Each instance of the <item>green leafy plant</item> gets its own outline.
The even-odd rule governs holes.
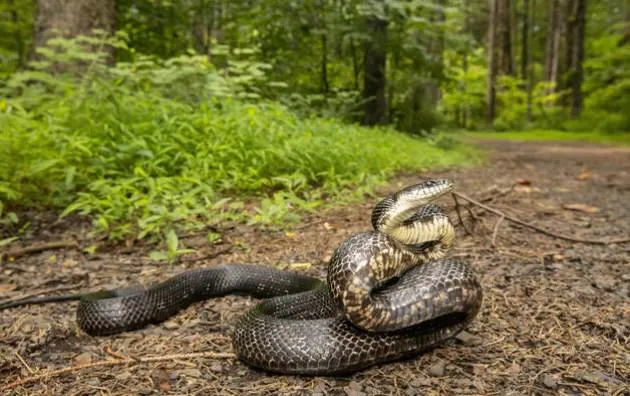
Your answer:
[[[180,255],[195,252],[195,249],[179,249],[179,241],[177,235],[174,230],[170,229],[165,232],[166,251],[155,251],[151,252],[149,256],[152,260],[159,261],[167,261],[170,267],[175,262]]]
[[[137,56],[135,61],[108,68],[97,64],[80,79],[71,74],[54,77],[65,89],[50,88],[46,78],[34,81],[20,94],[7,97],[0,115],[0,121],[9,127],[0,130],[3,154],[9,161],[0,161],[0,200],[13,206],[58,208],[62,214],[79,213],[93,218],[94,231],[106,234],[112,240],[151,238],[228,221],[235,221],[275,226],[297,221],[300,215],[332,203],[349,201],[371,191],[397,170],[439,167],[474,160],[474,151],[461,147],[437,147],[429,142],[385,128],[368,129],[327,118],[297,114],[283,105],[250,95],[264,78],[265,67],[241,61],[235,79],[226,77],[203,57],[184,55],[163,61]],[[45,52],[52,62],[56,60],[57,52]],[[55,95],[42,95],[38,87]],[[62,48],[81,48],[65,43]]]

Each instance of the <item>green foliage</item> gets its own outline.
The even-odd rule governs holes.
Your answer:
[[[487,41],[488,3],[480,0],[362,0],[299,2],[268,0],[225,2],[210,0],[133,1],[117,0],[116,5],[116,24],[121,36],[107,44],[115,47],[116,74],[127,87],[160,91],[164,96],[189,103],[227,96],[249,101],[264,99],[278,101],[303,116],[333,117],[349,122],[361,121],[365,100],[362,95],[365,47],[375,38],[365,22],[372,17],[387,20],[386,66],[388,114],[390,124],[411,134],[422,135],[444,124],[472,129],[551,128],[618,131],[629,130],[628,101],[630,58],[628,51],[627,3],[617,0],[594,2],[587,7],[584,95],[584,112],[580,120],[569,120],[568,82],[571,76],[566,64],[568,37],[560,44],[561,93],[553,94],[544,79],[543,66],[546,61],[545,37],[548,31],[549,9],[544,7],[534,13],[530,26],[529,52],[532,61],[534,90],[531,120],[527,113],[525,75],[504,77],[498,87],[497,118],[492,125],[486,125]],[[77,87],[47,72],[78,60],[80,68],[90,63],[91,73],[102,74],[103,60],[111,54],[86,48],[103,42],[102,36],[82,41],[53,40],[50,47],[34,51],[49,58],[24,71],[27,57],[31,53],[36,1],[11,0],[0,4],[0,80],[20,70],[19,76],[12,76],[11,92],[39,89],[39,94],[26,95],[20,104],[30,108],[27,99],[47,102],[57,95],[63,96]],[[521,63],[522,27],[525,15],[523,0],[512,2],[512,49],[515,67]],[[568,22],[567,2],[561,2],[560,23]],[[188,90],[176,88],[179,84],[187,85]]]
[[[0,2],[0,78],[4,78],[14,72],[25,63],[31,41],[35,10],[35,2],[31,0],[12,0]]]
[[[179,240],[174,230],[168,229],[165,233],[166,251],[154,251],[150,253],[149,257],[153,260],[158,261],[162,261],[166,260],[170,267],[180,255],[194,252],[194,249],[179,249]]]
[[[96,55],[93,64],[79,79],[74,72],[53,76],[42,71],[26,85],[23,73],[16,73],[5,88],[14,95],[2,101],[0,140],[5,160],[0,163],[0,201],[11,207],[45,206],[63,209],[63,215],[76,212],[92,216],[96,230],[114,239],[165,236],[168,249],[160,256],[171,261],[181,252],[173,241],[173,232],[229,220],[268,224],[278,224],[298,220],[300,214],[330,203],[353,199],[371,190],[396,170],[440,167],[471,160],[471,151],[460,147],[442,149],[431,143],[406,136],[387,128],[371,130],[325,118],[299,116],[282,105],[270,101],[243,102],[254,98],[251,79],[263,79],[257,66],[241,62],[242,72],[227,78],[200,56],[181,56],[163,61],[137,56],[137,62],[123,63],[113,68],[103,67]],[[44,51],[46,62],[68,61],[68,51]],[[61,39],[54,44],[63,48],[75,48]]]
[[[616,34],[601,37],[591,43],[592,57],[585,62],[586,79],[584,83],[585,103],[586,111],[578,122],[570,122],[566,124],[569,129],[586,130],[593,129],[610,132],[626,132],[630,131],[630,73],[630,43],[622,44],[623,36]]]
[[[483,123],[486,101],[486,92],[487,70],[485,66],[484,53],[480,48],[471,53],[466,53],[466,58],[454,51],[447,50],[444,56],[447,80],[442,86],[443,93],[442,110],[446,115],[448,123],[452,126],[461,126],[466,128],[475,129],[479,128]]]

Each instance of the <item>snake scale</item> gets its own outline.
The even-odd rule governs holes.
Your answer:
[[[233,335],[233,346],[239,359],[252,366],[276,373],[334,375],[357,371],[372,365],[416,355],[454,336],[466,327],[479,311],[482,301],[482,289],[470,266],[464,262],[444,258],[454,239],[454,229],[446,214],[431,201],[454,189],[448,180],[429,180],[402,189],[386,197],[375,206],[372,212],[372,231],[355,234],[340,243],[330,259],[326,282],[313,277],[263,266],[228,264],[185,272],[146,289],[122,289],[81,295],[76,320],[81,329],[92,335],[108,335],[136,329],[165,320],[194,302],[228,294],[241,293],[264,299],[236,322]]]

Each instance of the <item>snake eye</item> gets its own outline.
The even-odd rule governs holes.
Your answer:
[[[433,179],[423,182],[422,184],[427,187],[434,187],[447,186],[451,186],[452,184],[453,183],[448,180],[444,179]]]

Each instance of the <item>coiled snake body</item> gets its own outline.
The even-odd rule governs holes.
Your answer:
[[[135,329],[164,320],[195,301],[232,293],[244,293],[265,299],[250,310],[236,323],[233,336],[233,346],[238,357],[247,364],[273,372],[328,375],[355,371],[375,364],[417,354],[459,333],[478,313],[482,299],[481,287],[468,264],[443,257],[453,241],[454,229],[444,212],[430,201],[451,190],[454,186],[446,180],[430,180],[401,190],[387,197],[375,206],[372,215],[373,231],[353,235],[340,244],[331,257],[326,282],[300,274],[260,266],[233,264],[186,272],[142,291],[110,291],[88,294],[81,299],[77,314],[78,325],[91,335],[107,335]]]

